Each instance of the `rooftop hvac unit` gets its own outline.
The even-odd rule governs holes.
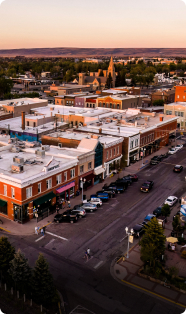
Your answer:
[[[23,165],[21,165],[16,163],[12,165],[11,168],[13,172],[15,172],[19,173],[24,171],[24,169]]]
[[[45,155],[45,150],[36,150],[35,153],[37,156],[44,157]]]
[[[16,156],[13,158],[13,162],[17,163],[18,164],[24,164],[24,158],[23,158]]]
[[[50,149],[50,145],[43,145],[42,148],[43,151],[49,151]]]
[[[20,152],[20,148],[18,147],[13,146],[11,150],[13,153],[17,153]]]

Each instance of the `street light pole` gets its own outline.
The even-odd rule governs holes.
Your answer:
[[[84,178],[85,179],[80,178],[82,191],[82,204],[83,202],[83,184],[85,183],[86,179]]]
[[[130,232],[128,231],[128,227],[126,227],[125,230],[128,237],[128,242],[127,249],[127,253],[126,258],[129,258],[129,237],[133,235],[134,232],[132,228]]]

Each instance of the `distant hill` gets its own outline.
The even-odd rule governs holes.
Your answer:
[[[186,58],[186,48],[70,48],[66,47],[60,48],[41,48],[19,49],[12,49],[0,50],[0,56],[5,57],[25,56],[28,57],[94,57],[109,56],[111,55],[119,57],[129,56],[158,57],[175,57],[177,56]]]

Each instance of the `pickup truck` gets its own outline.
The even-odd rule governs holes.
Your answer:
[[[96,197],[92,197],[89,201],[88,199],[88,202],[97,206],[98,207],[102,206],[102,200],[101,199]]]
[[[154,184],[154,182],[152,181],[147,181],[143,183],[140,189],[142,192],[149,192],[152,188]]]

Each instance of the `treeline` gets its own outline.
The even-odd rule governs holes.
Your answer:
[[[46,260],[42,254],[39,254],[38,258],[33,269],[29,265],[28,261],[20,249],[16,252],[14,247],[10,243],[7,238],[3,236],[0,239],[0,276],[1,285],[6,284],[10,289],[14,287],[15,292],[19,291],[19,295],[26,295],[26,298],[33,299],[34,302],[38,304],[52,309],[56,308],[57,309],[59,298],[52,276],[49,270],[49,266]]]

